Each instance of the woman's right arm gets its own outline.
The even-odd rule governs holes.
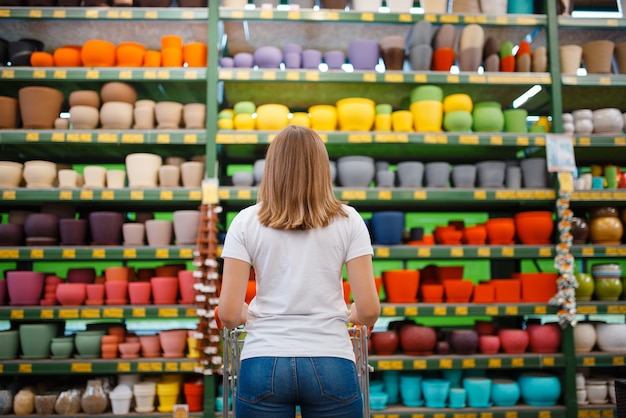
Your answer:
[[[374,325],[380,314],[380,301],[375,285],[372,259],[372,255],[364,255],[350,260],[346,263],[348,279],[354,302],[350,314],[349,321],[354,324],[365,325],[369,327]]]

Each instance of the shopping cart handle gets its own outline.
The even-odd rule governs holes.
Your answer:
[[[218,311],[218,307],[217,305],[214,309],[214,316],[218,330],[222,331],[221,330],[223,329],[223,325],[220,320],[219,318]]]

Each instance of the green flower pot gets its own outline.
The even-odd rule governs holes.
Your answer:
[[[0,359],[4,360],[15,359],[18,357],[19,345],[19,332],[15,330],[0,331]]]
[[[575,275],[578,285],[575,291],[576,299],[579,301],[590,301],[594,293],[595,285],[594,279],[592,278],[591,274],[587,273],[580,273]]]

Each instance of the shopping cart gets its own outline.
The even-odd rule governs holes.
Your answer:
[[[230,413],[227,400],[230,393],[234,394],[237,382],[237,377],[239,373],[240,361],[240,355],[244,342],[246,333],[244,328],[239,328],[231,330],[224,328],[222,329],[223,347],[223,396],[225,401],[222,414],[223,418],[228,418]],[[374,370],[368,363],[367,326],[351,326],[346,329],[349,334],[352,342],[355,355],[358,377],[362,393],[363,403],[364,417],[369,417],[369,372]],[[235,402],[232,402],[232,413],[234,416],[235,408]]]

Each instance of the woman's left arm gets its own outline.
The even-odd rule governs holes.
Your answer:
[[[250,263],[234,258],[225,257],[223,263],[223,268],[221,289],[220,293],[218,314],[220,320],[225,327],[229,329],[233,329],[240,325],[245,324],[247,318],[248,306],[244,301],[251,268]]]

